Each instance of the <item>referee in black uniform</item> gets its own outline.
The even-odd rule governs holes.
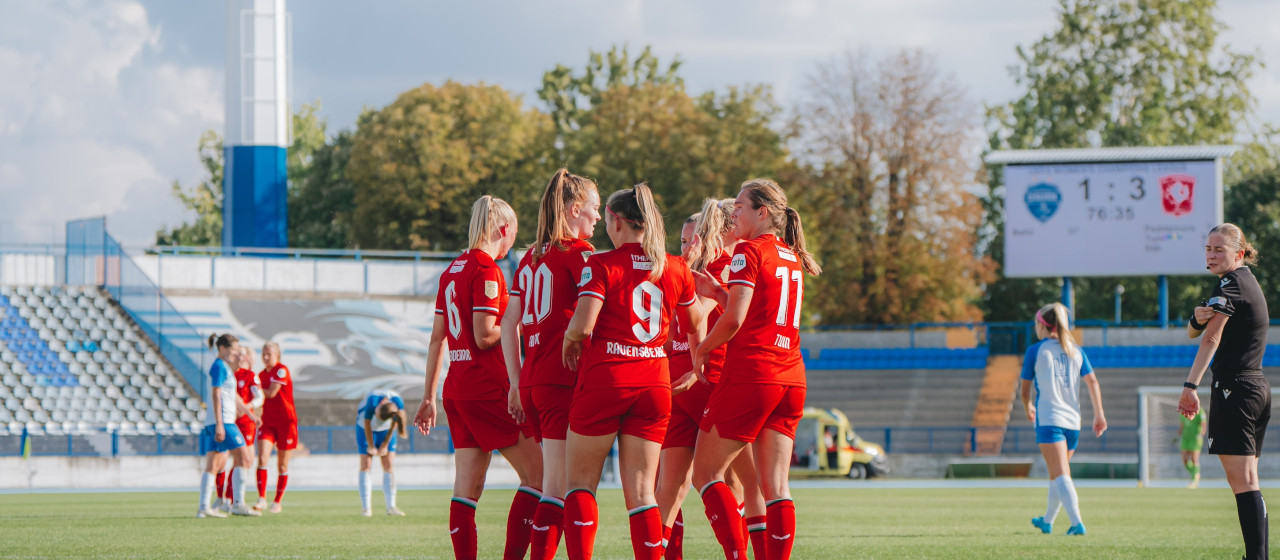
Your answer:
[[[1207,305],[1197,307],[1187,329],[1191,338],[1203,336],[1179,403],[1179,412],[1189,417],[1199,411],[1200,403],[1195,390],[1211,360],[1213,374],[1208,434],[1208,453],[1218,455],[1237,504],[1238,515],[1248,560],[1268,559],[1268,524],[1266,508],[1259,486],[1258,461],[1271,411],[1271,389],[1261,370],[1269,319],[1267,304],[1259,284],[1248,266],[1256,262],[1257,252],[1245,239],[1239,227],[1232,224],[1222,224],[1212,229],[1206,241],[1206,267],[1218,277]]]

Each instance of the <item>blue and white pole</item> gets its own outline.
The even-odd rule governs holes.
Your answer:
[[[284,0],[227,0],[226,113],[224,144],[225,165],[223,183],[223,247],[287,247],[287,189],[286,148],[290,144],[291,126],[289,67],[289,24]]]

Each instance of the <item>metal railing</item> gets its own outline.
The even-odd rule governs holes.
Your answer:
[[[856,431],[862,439],[881,445],[887,454],[967,454],[978,447],[979,433],[989,431],[1004,431],[1001,454],[1040,454],[1035,438],[1035,429],[1030,427],[988,428],[953,426],[944,427],[857,427]],[[1136,453],[1138,448],[1137,428],[1130,426],[1110,427],[1101,438],[1094,438],[1085,426],[1081,434],[1077,451],[1087,453]]]

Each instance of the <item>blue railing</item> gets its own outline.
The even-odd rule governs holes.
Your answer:
[[[105,456],[193,456],[199,453],[199,434],[141,434],[116,431],[82,434],[29,434],[32,456],[100,457]],[[355,426],[331,426],[327,427],[299,427],[299,441],[310,454],[357,454]],[[450,453],[454,451],[447,426],[433,429],[429,436],[424,436],[414,430],[408,431],[408,437],[399,441],[397,453]],[[22,456],[21,434],[0,435],[0,456]],[[90,438],[99,440],[96,447]]]
[[[163,294],[159,287],[134,262],[106,229],[105,218],[68,221],[66,230],[65,279],[66,284],[102,286],[157,345],[163,355],[204,400],[208,389],[203,381],[207,366],[212,363],[212,357],[199,342],[203,339]]]
[[[30,435],[32,456],[111,456],[126,455],[149,456],[192,456],[198,453],[198,434],[126,434],[116,432],[98,434],[110,436],[110,452],[104,443],[99,443],[100,449],[93,447],[87,434],[59,435]],[[858,427],[857,432],[864,440],[879,444],[890,454],[939,454],[966,455],[976,446],[979,433],[992,428],[946,427]],[[299,427],[299,439],[310,454],[358,454],[354,425],[353,426]],[[1137,452],[1137,427],[1110,427],[1102,438],[1094,438],[1090,433],[1082,433],[1077,451],[1084,453],[1120,453],[1129,454]],[[440,427],[426,437],[410,429],[409,436],[398,443],[398,453],[453,453],[447,427]],[[1001,453],[1006,454],[1039,454],[1032,427],[1010,427],[1005,432]],[[0,456],[21,456],[21,434],[0,435]]]

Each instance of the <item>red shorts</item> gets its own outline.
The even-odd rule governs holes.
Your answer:
[[[569,413],[569,426],[573,432],[586,436],[600,436],[618,433],[661,443],[665,435],[672,405],[671,390],[669,386],[651,387],[606,387],[580,390],[574,394]]]
[[[750,443],[754,441],[764,429],[774,430],[794,440],[798,423],[803,413],[806,391],[804,386],[744,383],[738,384],[720,382],[712,393],[700,426],[701,430],[709,432],[715,426],[720,437]]]
[[[244,437],[246,445],[251,446],[255,444],[257,429],[257,424],[254,423],[250,416],[244,415],[236,419],[236,424]]]
[[[663,449],[681,447],[694,447],[697,439],[701,420],[715,385],[703,383],[699,381],[688,390],[673,396],[673,404],[665,438],[662,445]]]
[[[534,434],[527,424],[518,424],[508,411],[506,399],[464,400],[445,398],[443,403],[454,448],[479,448],[486,452],[509,447],[516,444],[521,434],[532,438]]]
[[[521,389],[521,397],[527,420],[540,441],[544,439],[563,440],[567,439],[570,404],[573,398],[574,388],[570,386],[554,385],[537,385],[532,387]]]
[[[259,427],[257,439],[260,441],[271,441],[279,450],[291,450],[296,449],[298,442],[298,437],[297,424],[291,424],[287,426],[263,426]]]

